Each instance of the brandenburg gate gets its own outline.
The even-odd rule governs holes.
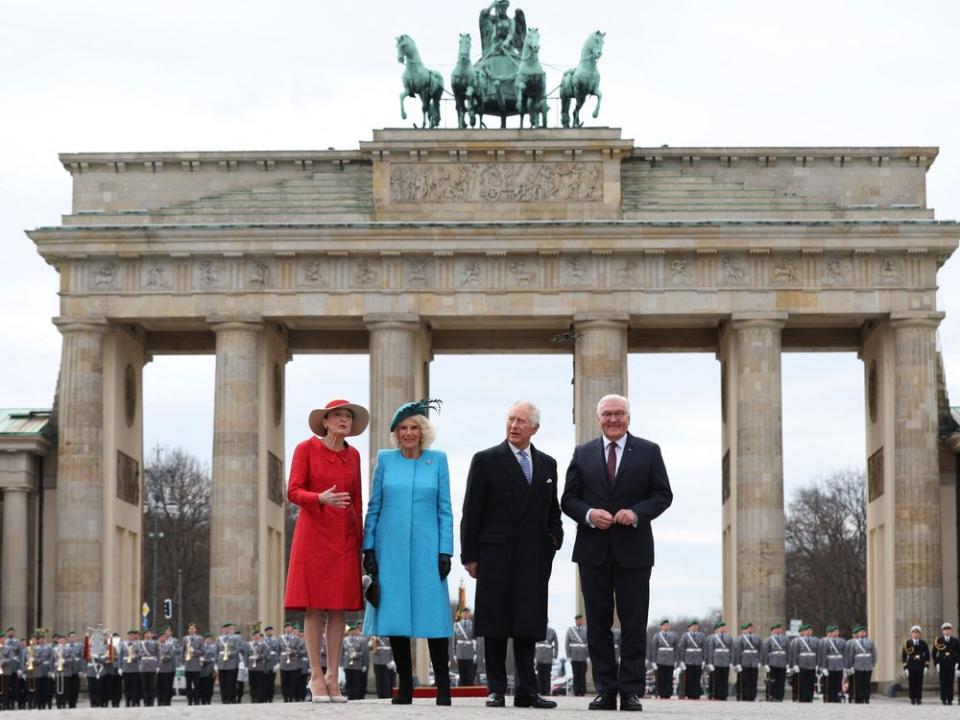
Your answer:
[[[281,622],[283,612],[284,368],[292,353],[370,353],[371,459],[387,443],[389,414],[399,403],[427,395],[430,361],[436,353],[569,353],[574,365],[577,439],[595,434],[595,403],[604,393],[626,393],[628,352],[714,352],[721,366],[723,446],[713,493],[723,517],[724,615],[733,626],[747,615],[760,627],[784,619],[784,512],[781,404],[781,354],[793,351],[850,351],[862,358],[866,396],[865,460],[869,471],[868,540],[869,632],[879,643],[879,681],[893,680],[898,641],[915,621],[929,629],[957,617],[954,479],[941,480],[937,415],[937,271],[957,246],[960,228],[937,219],[926,203],[925,176],[938,151],[930,147],[640,148],[614,128],[518,130],[378,130],[355,150],[64,154],[60,159],[73,180],[73,208],[60,225],[28,232],[41,254],[60,274],[62,355],[59,390],[59,444],[54,541],[56,627],[127,626],[138,618],[141,525],[142,368],[157,353],[216,353],[216,381],[213,459],[211,620]]]

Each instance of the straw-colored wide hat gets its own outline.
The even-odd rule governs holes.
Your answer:
[[[326,434],[326,430],[323,426],[322,421],[331,410],[343,408],[350,410],[353,414],[353,422],[351,431],[348,436],[358,436],[364,432],[369,422],[369,413],[367,409],[357,404],[341,399],[336,399],[329,402],[324,408],[315,409],[309,414],[308,425],[314,434],[321,437]]]

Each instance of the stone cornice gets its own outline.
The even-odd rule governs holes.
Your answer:
[[[939,148],[934,146],[888,146],[858,147],[844,146],[822,147],[782,146],[751,146],[745,147],[635,147],[632,154],[635,159],[658,161],[666,159],[678,159],[685,164],[694,164],[708,161],[717,161],[725,165],[734,165],[749,162],[767,167],[779,164],[804,165],[823,163],[841,166],[853,160],[864,161],[880,167],[896,161],[929,168],[939,153]]]
[[[89,172],[110,172],[114,173],[139,172],[157,173],[167,170],[183,170],[194,172],[206,168],[233,171],[244,165],[258,166],[265,170],[284,165],[304,170],[315,166],[365,161],[363,154],[356,150],[330,150],[282,151],[247,151],[95,152],[61,153],[58,157],[64,168],[72,174],[81,174]]]

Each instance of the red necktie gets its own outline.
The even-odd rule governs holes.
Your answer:
[[[617,447],[615,442],[610,442],[607,461],[607,470],[608,480],[611,490],[614,486],[616,473],[616,461],[617,463],[616,451]]]

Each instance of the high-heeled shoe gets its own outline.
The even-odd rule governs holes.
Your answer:
[[[338,682],[330,683],[324,678],[325,684],[328,691],[329,703],[340,704],[348,702],[348,698],[341,694]],[[336,690],[336,694],[330,690],[332,685]]]
[[[309,682],[309,687],[311,691],[311,702],[315,704],[328,703],[330,702],[330,698],[327,692],[326,684],[322,677],[320,678],[320,682],[323,688],[323,694],[318,693],[315,689],[315,684],[314,679],[312,676]]]

